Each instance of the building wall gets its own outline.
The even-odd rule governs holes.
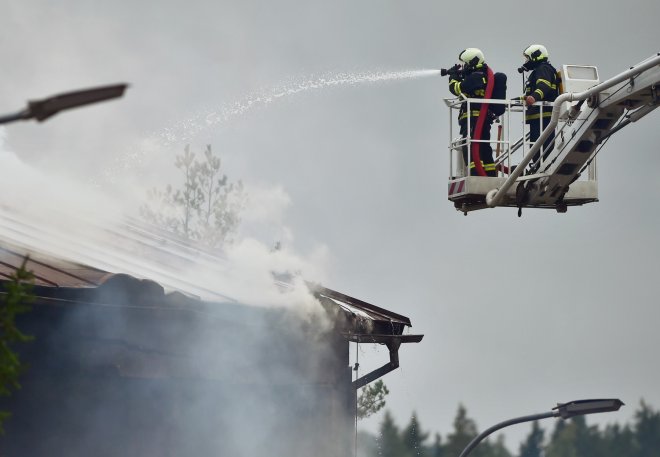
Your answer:
[[[22,358],[30,367],[21,379],[22,389],[1,402],[14,416],[6,422],[6,435],[0,441],[0,455],[7,456],[202,456],[207,455],[248,456],[347,456],[352,448],[355,393],[352,388],[347,341],[332,331],[324,332],[314,322],[286,311],[258,309],[232,304],[193,304],[162,299],[159,305],[121,290],[110,300],[105,289],[76,302],[69,293],[66,303],[50,299],[41,300],[29,314],[19,316],[19,328],[36,338],[21,348]]]

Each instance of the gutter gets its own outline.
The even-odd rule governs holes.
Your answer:
[[[364,335],[351,335],[351,339],[358,343],[361,342],[378,343],[386,345],[389,351],[389,362],[378,368],[366,374],[352,382],[352,386],[356,390],[383,376],[399,367],[399,362],[398,349],[402,343],[418,342],[422,340],[423,335],[399,335],[395,336],[389,335],[375,335],[368,334]]]

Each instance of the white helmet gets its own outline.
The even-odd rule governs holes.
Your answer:
[[[547,50],[544,45],[536,44],[532,44],[526,48],[523,52],[523,56],[528,60],[532,62],[535,62],[543,60],[547,60],[549,56]]]
[[[484,63],[484,56],[483,52],[479,49],[475,48],[468,48],[459,53],[459,60],[463,62],[467,68],[477,68],[481,67]]]

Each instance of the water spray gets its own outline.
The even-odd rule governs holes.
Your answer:
[[[257,108],[264,108],[275,102],[291,96],[312,92],[334,87],[348,87],[363,84],[370,84],[428,77],[442,74],[442,70],[434,69],[423,69],[421,70],[385,71],[348,73],[343,72],[332,74],[298,79],[284,85],[276,86],[249,94],[240,100],[235,102],[222,105],[218,108],[213,110],[195,114],[172,125],[150,135],[143,142],[149,145],[149,150],[154,150],[188,142],[208,128],[221,126]],[[146,156],[150,153],[139,146],[135,146],[120,156],[116,161],[114,166],[104,171],[104,179],[109,182],[115,182],[118,176],[129,170],[146,163]]]
[[[307,92],[342,86],[352,86],[408,79],[415,79],[442,74],[441,70],[427,69],[425,70],[416,70],[381,72],[343,73],[306,79],[292,82],[292,83],[251,94],[239,101],[204,114],[199,114],[178,124],[173,128],[164,129],[162,137],[168,145],[175,141],[186,142],[206,128],[217,125],[221,125],[258,107],[264,107],[283,98]]]

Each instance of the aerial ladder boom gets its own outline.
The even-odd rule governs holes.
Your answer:
[[[660,82],[660,54],[615,77],[581,93],[569,93],[561,94],[554,103],[551,121],[519,166],[500,189],[491,190],[487,195],[486,202],[491,207],[497,206],[506,191],[520,175],[524,168],[558,124],[563,103],[577,101],[579,106],[572,107],[567,111],[568,120],[573,120],[572,125],[566,124],[556,137],[554,150],[545,162],[546,166],[540,168],[536,178],[533,176],[521,183],[525,190],[517,192],[517,199],[541,205],[550,206],[560,201],[568,190],[572,182],[576,180],[584,165],[594,157],[603,138],[609,137],[625,110],[633,110],[628,121],[633,121],[646,115],[658,106],[657,86]]]
[[[561,94],[552,105],[552,116],[548,126],[507,177],[488,178],[475,176],[450,177],[449,198],[454,201],[457,209],[465,212],[489,207],[504,206],[550,208],[564,213],[567,206],[584,204],[597,201],[597,182],[594,175],[587,180],[578,180],[594,159],[600,148],[611,135],[655,110],[660,104],[658,89],[660,85],[660,52],[652,57],[608,80],[597,84],[581,92],[569,92]],[[554,131],[555,132],[554,149],[538,163],[533,171],[525,168]],[[459,188],[458,181],[464,181],[460,187],[467,189],[467,198],[454,191]],[[578,67],[582,69],[592,68],[596,74],[595,67]],[[508,112],[513,108],[509,101]],[[509,147],[508,154],[514,152]]]

